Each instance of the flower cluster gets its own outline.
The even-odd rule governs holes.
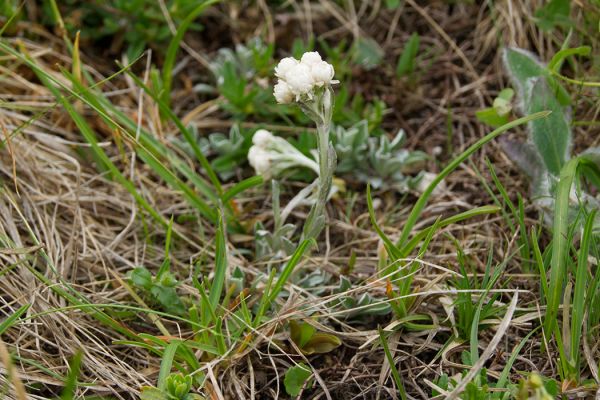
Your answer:
[[[288,169],[298,167],[306,167],[312,169],[315,173],[319,174],[319,167],[317,162],[307,157],[287,141],[282,138],[274,136],[271,132],[263,129],[258,129],[254,134],[252,140],[253,144],[248,152],[248,159],[249,163],[254,169],[258,175],[262,175],[266,177],[277,175]]]
[[[274,95],[278,103],[283,104],[287,104],[295,101],[299,101],[304,97],[312,100],[314,89],[339,82],[334,80],[334,69],[332,65],[322,60],[319,52],[305,52],[299,61],[292,57],[283,58],[279,63],[275,69],[275,74],[278,79],[278,81],[274,88]]]

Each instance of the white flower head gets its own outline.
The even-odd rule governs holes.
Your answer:
[[[275,74],[278,79],[278,81],[274,88],[274,95],[278,103],[282,104],[286,104],[296,101],[312,100],[316,88],[338,83],[338,81],[333,80],[334,74],[334,69],[332,65],[322,60],[321,55],[317,52],[306,52],[302,56],[300,61],[292,57],[283,58],[279,63],[275,69]]]
[[[308,168],[319,174],[319,165],[315,160],[308,157],[301,152],[285,139],[274,135],[270,132],[261,128],[255,132],[252,139],[253,144],[250,148],[247,156],[249,164],[253,167],[257,175],[262,175],[266,177],[276,176],[286,170],[294,168]]]
[[[298,60],[292,57],[286,57],[281,60],[275,69],[275,74],[279,79],[283,79],[285,80],[288,74],[295,66],[299,64]]]
[[[257,175],[267,175],[271,168],[271,160],[270,155],[267,151],[260,147],[256,146],[252,146],[248,152],[248,159],[249,163],[254,169]]]
[[[289,71],[286,77],[286,81],[291,91],[297,98],[301,95],[310,93],[314,86],[314,82],[311,71],[310,67],[304,64],[297,64],[293,69]]]
[[[334,69],[332,65],[324,61],[320,61],[320,62],[316,64],[311,67],[311,73],[314,81],[316,85],[321,86],[331,84],[334,76]]]
[[[315,52],[305,52],[301,58],[301,63],[311,67],[318,64],[322,62],[322,59],[319,53],[315,51]]]
[[[279,80],[277,84],[274,87],[274,95],[278,104],[289,104],[294,100],[294,96],[288,84],[283,80]]]
[[[268,144],[272,142],[274,137],[274,135],[270,132],[264,129],[258,129],[254,134],[252,140],[253,144],[260,148],[265,149],[267,148]]]

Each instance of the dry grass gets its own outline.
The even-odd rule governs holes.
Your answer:
[[[0,313],[4,318],[29,303],[28,318],[1,336],[11,350],[20,380],[39,389],[31,398],[42,399],[57,396],[68,370],[68,361],[79,348],[85,352],[80,382],[94,384],[79,387],[79,395],[107,395],[120,399],[136,398],[142,385],[155,385],[161,360],[145,350],[112,342],[123,338],[78,309],[64,309],[70,304],[30,271],[37,270],[58,287],[72,287],[97,304],[136,303],[124,278],[132,268],[142,265],[154,270],[163,262],[164,230],[143,217],[134,200],[119,184],[98,173],[90,161],[88,146],[69,118],[26,68],[10,61],[0,64],[2,99],[11,106],[0,108],[0,125],[9,139],[0,153],[1,188],[0,193]],[[437,146],[442,147],[441,165],[489,131],[474,118],[475,111],[490,104],[498,90],[506,85],[498,57],[499,45],[517,45],[549,58],[565,39],[559,33],[541,34],[530,18],[539,1],[502,1],[479,4],[409,1],[393,13],[386,10],[382,1],[341,2],[325,1],[290,1],[294,13],[267,6],[265,1],[242,7],[230,1],[210,11],[205,32],[187,37],[187,45],[206,59],[219,47],[239,43],[259,33],[274,41],[283,55],[294,38],[316,35],[334,43],[361,35],[371,37],[384,46],[386,63],[371,73],[358,68],[352,71],[352,89],[370,98],[383,98],[390,109],[382,126],[389,132],[406,129],[410,147],[432,153]],[[296,286],[276,317],[262,326],[250,348],[220,365],[207,365],[209,398],[276,398],[283,395],[282,377],[294,351],[279,351],[275,344],[287,336],[275,329],[291,317],[313,314],[319,329],[336,333],[344,343],[336,352],[309,360],[318,374],[315,387],[303,397],[318,399],[399,398],[390,385],[389,367],[378,344],[376,326],[390,324],[389,318],[370,318],[350,325],[326,306],[333,296],[318,297]],[[415,281],[420,290],[419,311],[440,322],[448,318],[441,303],[450,298],[446,281],[456,272],[456,249],[446,236],[456,237],[469,259],[483,270],[490,248],[498,264],[518,250],[501,217],[495,216],[449,228],[436,237]],[[353,252],[358,257],[352,280],[369,282],[355,290],[385,295],[385,280],[375,279],[379,240],[371,228],[362,195],[347,216],[347,198],[336,198],[329,207],[329,226],[323,235],[320,251],[302,264],[303,271],[324,270],[337,278]],[[455,373],[464,369],[459,355],[464,346],[442,349],[452,332],[443,326],[431,331],[397,333],[389,338],[409,393],[415,398],[430,398],[429,383],[442,371]],[[526,182],[494,142],[449,177],[446,191],[429,205],[419,226],[431,225],[439,215],[450,215],[492,202],[483,190],[477,170],[489,181],[485,160],[489,157],[512,195],[527,193]],[[165,185],[134,157],[131,145],[106,128],[91,112],[84,112],[102,137],[104,149],[165,218],[192,213],[180,194]],[[511,258],[504,279],[510,292],[520,289],[518,315],[507,327],[486,366],[492,378],[502,369],[513,348],[539,319],[539,286],[521,271],[519,258]],[[194,55],[185,52],[173,109],[206,132],[219,130],[231,123],[213,104],[191,92],[188,82],[203,78],[204,70]],[[142,116],[142,124],[163,140],[173,133],[173,127],[161,122],[151,100],[141,95],[131,81],[119,75],[103,87],[129,115]],[[203,253],[211,263],[213,227],[196,221],[175,226],[184,238],[173,251],[174,269],[185,272]],[[429,52],[421,62],[427,66],[416,89],[394,79],[394,64],[411,32],[417,31]],[[55,34],[23,22],[19,31],[41,35],[39,43],[21,39],[28,52],[61,79],[54,64],[69,66],[68,54]],[[409,210],[394,193],[378,192],[378,214],[390,237],[398,235]],[[539,353],[540,337],[531,340],[519,355],[513,371],[536,371],[556,377],[555,355]],[[258,188],[238,201],[248,218],[270,221],[268,192]],[[83,49],[84,62],[95,77],[107,76],[116,69],[103,61],[102,49]],[[138,313],[123,320],[130,330],[159,334],[150,317]],[[600,107],[593,99],[583,97],[574,114],[582,120],[596,120]],[[577,145],[598,144],[598,125],[577,127],[575,134]],[[254,277],[264,266],[235,253],[229,261]],[[172,322],[162,321],[173,336],[188,337],[189,332]],[[231,237],[230,249],[252,246],[247,237]],[[482,332],[480,350],[486,349],[496,331]],[[528,223],[535,224],[538,215],[528,207]],[[189,278],[180,290],[195,295]],[[0,382],[6,383],[6,365],[2,365]],[[598,350],[592,342],[591,357],[598,360]],[[15,134],[15,129],[27,121],[32,121]],[[189,114],[198,107],[206,108],[198,114]],[[364,188],[349,182],[360,193]],[[585,12],[577,2],[576,13]],[[507,305],[511,296],[500,297]]]

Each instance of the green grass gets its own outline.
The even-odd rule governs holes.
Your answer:
[[[0,354],[5,365],[0,391],[64,399],[129,397],[145,400],[196,400],[203,398],[302,396],[339,398],[341,384],[360,388],[352,397],[393,394],[400,398],[541,399],[557,390],[584,396],[598,389],[597,338],[600,327],[600,289],[597,198],[600,170],[596,148],[565,160],[552,158],[551,205],[545,209],[523,189],[520,176],[495,152],[501,136],[562,121],[593,136],[595,127],[571,124],[558,99],[571,101],[575,115],[596,115],[591,102],[574,102],[584,96],[597,99],[597,79],[585,79],[595,62],[589,45],[557,49],[547,67],[526,64],[551,82],[550,101],[535,97],[523,108],[537,111],[520,117],[515,103],[505,125],[469,136],[456,127],[476,123],[475,107],[464,113],[450,91],[438,98],[432,47],[440,31],[423,23],[403,47],[375,42],[364,23],[347,44],[327,39],[294,42],[298,54],[315,46],[339,68],[338,107],[332,112],[339,145],[345,145],[355,164],[335,176],[340,193],[316,206],[301,204],[282,222],[280,202],[289,202],[315,176],[292,169],[270,183],[247,167],[245,156],[252,131],[266,125],[297,136],[291,143],[307,156],[317,145],[307,119],[296,109],[274,105],[270,85],[275,57],[287,53],[278,40],[254,45],[244,36],[238,49],[205,54],[215,63],[210,71],[188,66],[182,46],[220,36],[219,25],[230,27],[247,17],[228,2],[208,0],[181,16],[170,9],[177,24],[165,42],[165,53],[151,60],[148,82],[142,77],[145,54],[101,78],[110,67],[89,65],[94,44],[68,32],[73,20],[60,15],[67,7],[51,0],[41,11],[56,28],[63,57],[31,51],[36,30],[23,31],[26,40],[0,39],[0,80],[13,104],[0,102],[3,138],[0,150],[0,290]],[[424,145],[409,143],[406,154],[389,130],[405,126],[418,133],[431,106],[453,111],[435,116],[430,141],[459,151],[433,158],[427,147],[417,171],[392,171],[379,182],[366,172],[411,163],[393,163]],[[222,155],[198,139],[212,135],[213,124],[243,129],[227,169],[214,161]],[[296,10],[283,4],[241,10],[256,12],[277,25]],[[327,214],[324,232],[303,241],[302,232],[312,219],[309,206]],[[441,172],[420,192],[411,185],[411,178],[437,166]],[[273,241],[272,253],[258,257],[259,237]],[[5,36],[12,22],[28,23],[23,13],[15,12],[0,31]],[[542,33],[552,48],[562,35],[559,30]],[[202,100],[211,105],[192,121],[189,116]],[[174,137],[192,150],[187,154],[169,140]],[[393,108],[369,93],[383,91]],[[481,88],[486,103],[498,88]],[[270,23],[260,24],[264,38],[272,33]],[[457,36],[456,49],[474,48]],[[17,95],[16,86],[31,104],[23,107]],[[435,188],[449,182],[447,192],[438,197]],[[318,12],[311,23],[323,30]],[[131,99],[144,97],[143,108]],[[411,93],[402,92],[407,77]],[[463,11],[479,7],[465,2]],[[79,168],[76,175],[64,160]],[[341,143],[352,137],[361,143]]]

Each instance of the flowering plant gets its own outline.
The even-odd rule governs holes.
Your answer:
[[[325,204],[331,188],[333,175],[336,167],[336,153],[329,140],[329,133],[331,125],[333,106],[333,92],[331,85],[339,82],[334,79],[334,69],[332,65],[322,60],[318,52],[305,52],[300,60],[290,57],[282,59],[274,70],[278,81],[274,88],[274,95],[278,103],[282,104],[297,103],[305,114],[316,123],[318,142],[318,167],[317,196],[304,226],[303,233],[303,239],[316,238],[324,226],[325,218]]]
[[[285,170],[296,167],[307,167],[319,175],[319,167],[316,161],[306,156],[286,140],[282,138],[275,136],[270,132],[264,129],[260,129],[254,133],[252,140],[253,144],[248,151],[248,159],[249,163],[254,169],[258,175],[262,175],[267,178],[278,175]]]

